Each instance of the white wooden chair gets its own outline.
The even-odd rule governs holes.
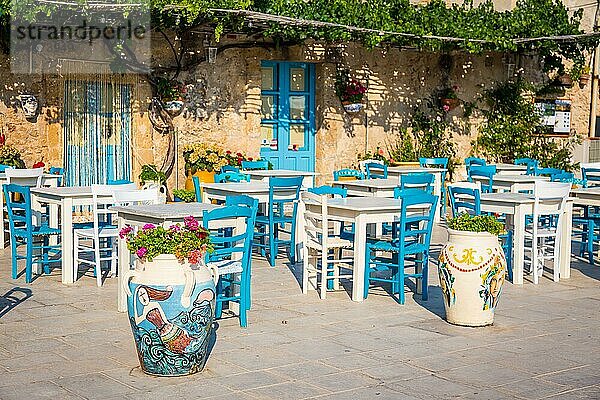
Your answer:
[[[43,168],[23,169],[9,168],[5,170],[5,175],[7,180],[7,184],[17,184],[23,186],[34,187],[38,188],[41,187],[43,172],[44,172]]]
[[[303,294],[307,293],[309,282],[315,290],[319,290],[321,300],[326,298],[327,282],[332,279],[334,283],[333,289],[339,289],[339,278],[351,278],[353,274],[343,274],[341,269],[352,269],[353,257],[346,258],[340,257],[342,249],[354,249],[354,241],[331,235],[327,207],[328,196],[324,195],[319,195],[308,192],[301,192],[301,199],[305,203],[320,205],[320,212],[311,211],[307,207],[304,212],[305,232],[303,247],[303,267],[302,288]],[[329,265],[333,265],[333,271],[329,270]],[[332,257],[330,257],[330,250],[332,250]]]
[[[543,274],[544,266],[544,261],[548,259],[553,259],[553,278],[555,282],[559,282],[559,259],[560,249],[558,245],[561,239],[561,227],[564,222],[566,207],[566,202],[571,189],[571,183],[551,182],[544,182],[540,181],[535,183],[534,195],[535,199],[533,210],[533,224],[525,229],[525,241],[531,241],[531,247],[526,246],[526,250],[529,250],[531,255],[530,259],[525,261],[530,263],[533,276],[534,285],[538,283],[539,279]]]
[[[149,189],[135,190],[117,190],[113,192],[114,202],[116,205],[123,206],[133,205],[152,204],[160,204],[159,193],[158,188],[147,188]]]

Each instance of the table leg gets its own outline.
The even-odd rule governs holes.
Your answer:
[[[364,275],[365,267],[366,245],[366,235],[367,225],[364,216],[358,215],[355,219],[355,236],[353,277],[352,292],[352,300],[355,301],[360,302],[364,300]]]
[[[514,255],[513,264],[513,284],[523,285],[524,256],[525,221],[525,214],[523,208],[519,205],[515,205],[513,240]]]
[[[59,208],[57,204],[51,203],[52,204],[48,204],[49,216],[49,226],[55,228],[59,228]],[[52,235],[51,237],[50,235],[50,244],[55,246],[58,242],[58,238],[56,235]]]
[[[566,279],[570,278],[571,247],[572,222],[573,208],[573,203],[567,201],[565,214],[563,218],[561,230],[561,241],[559,249],[560,278],[564,278]]]
[[[118,240],[118,268],[117,272],[118,276],[117,301],[117,308],[118,312],[123,312],[127,311],[127,297],[123,288],[124,271],[129,270],[130,268],[130,259],[125,240]],[[122,217],[118,217],[118,226],[119,232],[125,225],[124,220]]]
[[[73,202],[71,198],[67,197],[62,199],[61,208],[62,232],[61,245],[62,243],[62,282],[65,284],[70,284],[74,283],[75,279],[73,256],[73,208]]]
[[[442,198],[441,181],[441,179],[442,173],[434,173],[434,195],[438,196],[439,201],[438,204],[438,209],[435,215],[434,220],[435,223],[439,223],[442,217],[443,207],[443,202],[446,200]]]
[[[31,206],[32,208],[32,218],[35,225],[41,225],[42,221],[42,204],[38,200],[36,196],[32,196]],[[34,274],[41,274],[41,264],[35,263],[33,266],[32,270]],[[39,258],[42,253],[41,249],[34,249],[34,258]]]

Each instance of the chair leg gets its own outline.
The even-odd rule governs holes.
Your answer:
[[[429,256],[426,252],[423,256],[422,272],[421,270],[422,275],[421,279],[422,283],[422,300],[424,301],[428,300],[428,272]]]
[[[328,255],[328,249],[324,247],[321,252],[321,272],[320,295],[320,299],[326,299],[326,293],[329,280],[328,277],[328,261],[327,263]]]
[[[17,241],[16,237],[12,236],[10,240],[11,244],[12,262],[12,279],[17,279],[18,273],[18,269],[17,248]]]
[[[404,268],[405,259],[403,255],[399,255],[398,260],[396,278],[394,280],[397,286],[399,303],[403,306],[405,303],[405,273]],[[416,263],[415,268],[416,270]]]
[[[102,277],[101,260],[100,251],[101,239],[96,237],[93,239],[94,251],[94,266],[96,274],[97,287],[101,287],[102,285]]]
[[[366,252],[365,263],[365,270],[364,281],[363,296],[365,300],[366,298],[367,300],[370,281],[370,271],[371,251],[369,247],[367,246]]]
[[[588,261],[592,266],[594,263],[594,252],[593,245],[594,241],[595,223],[593,220],[589,220],[589,223],[587,235],[587,243]]]
[[[26,283],[30,283],[32,282],[32,278],[33,256],[33,239],[34,238],[31,237],[27,238],[26,251]]]
[[[215,313],[215,317],[216,319],[220,319],[222,315],[223,301],[219,301],[219,295],[223,295],[223,287],[222,282],[223,281],[219,280],[216,287],[216,298]]]
[[[43,242],[42,254],[43,266],[43,270],[46,275],[50,274],[49,260],[48,256],[49,236],[45,236],[42,238]]]
[[[269,227],[269,263],[271,267],[275,267],[276,254],[276,248],[278,247],[276,241],[277,233],[276,235],[277,224],[270,224]]]
[[[243,278],[240,287],[240,292],[239,313],[240,327],[245,328],[247,327],[247,314],[248,306],[247,301],[249,297],[246,286],[243,282]]]
[[[531,259],[533,278],[533,282],[534,284],[538,284],[538,238],[534,237],[532,237],[532,252]]]
[[[560,251],[558,247],[559,239],[558,235],[554,239],[553,260],[553,278],[554,282],[559,282],[560,272],[559,259]]]
[[[309,279],[308,272],[310,264],[309,263],[309,254],[310,252],[306,244],[304,244],[303,249],[303,259],[302,286],[302,293],[307,295]]]
[[[289,257],[291,265],[295,264],[296,258],[296,228],[296,223],[292,221],[290,231],[290,257]]]

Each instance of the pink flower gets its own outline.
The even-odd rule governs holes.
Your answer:
[[[450,109],[449,105],[443,105],[443,107],[442,108],[444,112],[448,112]]]
[[[191,231],[194,231],[198,230],[199,226],[199,224],[197,220],[192,216],[190,216],[184,218],[184,223],[187,229]]]
[[[136,255],[140,258],[142,258],[146,255],[148,251],[145,247],[142,247],[136,251]]]
[[[148,223],[150,224],[146,224],[141,228],[144,230],[154,229],[156,226],[154,224]]]
[[[179,224],[174,224],[176,225],[172,225],[168,228],[172,231],[174,232],[178,232],[182,229],[181,228]]]
[[[123,227],[119,233],[119,237],[122,239],[124,239],[129,233],[133,232],[133,228],[130,226],[125,226],[124,229]]]

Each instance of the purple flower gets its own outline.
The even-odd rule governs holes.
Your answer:
[[[127,235],[133,231],[133,228],[130,226],[125,226],[124,229],[123,227],[119,233],[119,237],[122,239],[124,239]]]
[[[174,232],[178,232],[182,229],[181,228],[179,224],[174,224],[176,225],[172,225],[169,227],[169,231],[170,230]]]
[[[136,251],[136,255],[140,258],[142,258],[146,255],[148,251],[145,247],[142,247]]]
[[[153,224],[152,224],[148,223],[150,224],[145,224],[142,229],[145,230],[154,229],[156,226]]]
[[[199,224],[197,220],[192,216],[190,216],[184,218],[184,223],[186,227],[189,231],[194,231],[198,230],[199,226]]]

